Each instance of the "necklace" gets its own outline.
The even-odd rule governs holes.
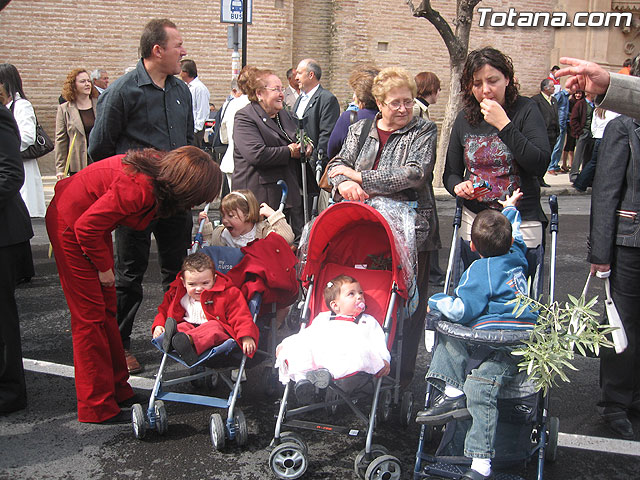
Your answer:
[[[281,124],[279,117],[279,112],[277,115],[276,113],[275,119],[278,126],[287,139],[290,143],[294,143],[293,141],[284,129]]]

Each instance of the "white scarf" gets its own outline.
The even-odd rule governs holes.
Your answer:
[[[256,225],[254,225],[252,229],[248,232],[234,238],[226,228],[222,231],[221,237],[225,242],[228,246],[238,248],[245,247],[249,243],[256,239]]]

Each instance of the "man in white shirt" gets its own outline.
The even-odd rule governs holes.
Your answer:
[[[107,71],[102,69],[96,69],[90,73],[90,78],[100,95],[108,87],[109,81],[109,77]]]
[[[195,145],[202,149],[204,142],[204,124],[209,115],[209,104],[210,94],[206,86],[202,83],[198,77],[196,64],[193,60],[183,59],[181,62],[181,68],[180,77],[188,86],[192,97],[194,124]]]

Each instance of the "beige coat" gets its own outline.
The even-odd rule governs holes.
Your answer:
[[[66,102],[58,106],[56,121],[55,156],[56,174],[63,174],[70,146],[75,134],[77,134],[70,160],[69,172],[77,172],[87,166],[87,140],[85,136],[85,130],[80,115],[79,111],[75,102]],[[92,102],[94,113],[96,112],[96,107],[97,99],[93,98]]]

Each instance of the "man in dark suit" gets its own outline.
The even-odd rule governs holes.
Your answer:
[[[541,92],[531,97],[536,103],[542,114],[546,126],[550,147],[552,150],[560,132],[559,124],[557,99],[553,96],[554,90],[554,81],[546,77],[541,83],[540,88]],[[541,186],[549,186],[541,176],[539,179]]]
[[[320,84],[322,72],[318,63],[312,59],[303,59],[296,68],[296,79],[300,87],[300,94],[292,110],[293,116],[302,119],[305,132],[314,144],[311,165],[315,165],[320,149],[326,155],[330,135],[340,114],[340,107],[337,98],[329,91],[323,88]],[[308,175],[309,195],[317,194],[319,190],[315,181],[315,175],[313,169],[307,167]],[[322,167],[324,168],[329,161],[325,155]]]
[[[29,240],[33,235],[29,214],[19,192],[24,180],[24,172],[20,150],[20,139],[18,127],[12,115],[0,101],[0,224],[4,226],[0,230],[0,311],[2,315],[0,319],[0,415],[5,414],[25,408],[27,402],[25,381],[22,360],[21,342],[18,312],[15,297],[15,288],[17,280],[25,276],[23,271],[24,265],[32,265],[31,252]]]

